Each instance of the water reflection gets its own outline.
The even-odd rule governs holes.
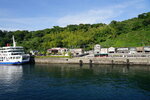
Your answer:
[[[23,73],[23,69],[21,65],[0,65],[0,93],[1,91],[1,90],[6,91],[17,91],[20,84],[19,84]]]
[[[23,100],[36,100],[40,99],[45,100],[74,100],[78,99],[83,100],[139,100],[149,100],[150,96],[150,66],[135,66],[113,65],[92,65],[92,68],[88,63],[87,65],[83,64],[82,67],[78,64],[37,64],[33,65],[13,66],[0,66],[0,99],[3,100],[3,99],[10,100],[8,99],[18,100],[22,99]]]
[[[37,74],[42,73],[43,77],[45,75],[50,77],[64,79],[70,81],[65,81],[67,82],[62,84],[62,85],[66,84],[66,85],[70,83],[73,84],[73,83],[76,84],[79,82],[83,81],[83,82],[87,81],[94,85],[100,85],[113,84],[114,86],[118,86],[123,87],[120,85],[126,85],[126,88],[140,88],[143,90],[150,91],[150,67],[148,66],[133,66],[115,65],[94,65],[91,67],[88,65],[84,65],[81,67],[78,65],[66,65],[56,64],[46,65],[46,64],[40,65],[36,65],[35,69]],[[53,85],[59,84],[60,86],[60,82],[58,83],[53,83]]]

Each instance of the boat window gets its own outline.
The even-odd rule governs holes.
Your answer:
[[[0,57],[0,61],[2,58],[3,57]]]
[[[20,57],[16,57],[16,59],[20,59]]]
[[[23,57],[23,60],[27,60],[29,58],[27,57]]]

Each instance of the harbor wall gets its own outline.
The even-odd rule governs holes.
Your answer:
[[[110,57],[96,57],[84,58],[80,57],[74,58],[36,58],[35,56],[35,63],[42,63],[49,64],[51,63],[56,64],[54,63],[62,64],[120,64],[135,65],[150,65],[150,57],[127,57],[129,58],[125,57],[126,58],[122,57],[114,57],[116,58]]]

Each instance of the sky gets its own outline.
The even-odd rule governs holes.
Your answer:
[[[26,30],[33,31],[40,30],[48,28],[52,28],[53,26],[57,26],[64,27],[71,24],[89,24],[102,23],[109,24],[112,20],[121,21],[136,17],[140,14],[148,12],[150,12],[150,0],[0,0],[0,30],[14,31],[17,30]]]

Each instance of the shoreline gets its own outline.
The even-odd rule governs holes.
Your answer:
[[[34,61],[34,63],[49,64],[81,64],[79,65],[86,64],[92,64],[90,65],[94,64],[115,65],[150,65],[150,57],[92,57],[86,58],[82,57],[70,58],[43,58],[45,57],[41,58],[36,58],[35,56]],[[32,63],[33,61],[33,60],[31,61]]]

